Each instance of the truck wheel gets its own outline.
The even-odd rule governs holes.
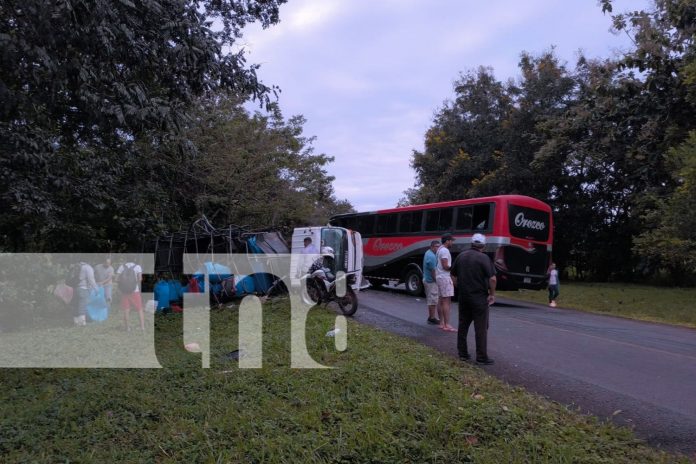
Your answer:
[[[415,269],[410,269],[406,274],[404,279],[406,290],[410,295],[415,296],[420,296],[423,294],[424,290],[421,273]]]

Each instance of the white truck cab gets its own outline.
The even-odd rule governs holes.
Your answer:
[[[362,238],[359,232],[340,227],[326,226],[307,227],[295,228],[293,232],[291,246],[291,262],[290,277],[292,286],[299,286],[301,277],[305,274],[314,261],[320,257],[321,248],[325,246],[331,247],[334,251],[335,273],[342,272],[350,276],[355,276],[349,279],[350,284],[354,291],[359,291],[362,280],[363,256]],[[304,252],[304,238],[310,238],[318,254],[308,254]]]

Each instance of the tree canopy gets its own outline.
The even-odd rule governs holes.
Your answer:
[[[289,201],[302,202],[323,188],[324,199],[316,200],[317,212],[306,206],[294,220],[306,219],[334,206],[331,179],[321,168],[332,158],[311,153],[311,141],[300,136],[303,120],[298,117],[285,122],[271,100],[276,89],[263,84],[255,74],[259,66],[247,64],[244,52],[236,46],[245,25],[258,21],[265,28],[279,22],[279,6],[286,0],[58,0],[50,3],[38,0],[10,0],[0,3],[0,201],[4,213],[0,219],[0,249],[16,251],[90,251],[136,246],[145,237],[165,229],[185,225],[194,213],[222,207],[220,203],[238,192],[262,202],[271,191]],[[254,99],[272,111],[271,119],[246,114],[239,104]],[[217,122],[201,114],[201,108],[216,100],[235,100],[225,116],[221,108],[213,108]],[[247,172],[256,166],[258,182],[234,181],[224,177],[228,169]],[[262,216],[240,217],[242,209],[233,220],[253,223]],[[309,176],[314,180],[299,188],[300,179],[291,176]],[[232,219],[230,208],[234,202],[227,205],[223,218]],[[283,160],[284,164],[277,169],[261,169]],[[215,137],[226,137],[224,148]],[[313,189],[312,195],[296,196]],[[277,221],[292,219],[276,215]]]
[[[557,58],[553,49],[537,55],[522,53],[519,64],[520,78],[503,83],[497,80],[489,67],[463,73],[454,85],[454,98],[443,103],[425,137],[425,151],[413,153],[412,163],[417,179],[416,187],[407,191],[405,202],[415,203],[495,194],[518,193],[539,198],[553,205],[556,227],[554,255],[561,266],[572,266],[578,274],[600,279],[644,277],[666,270],[682,284],[695,276],[693,238],[684,222],[676,219],[690,207],[690,160],[694,155],[690,134],[696,127],[693,115],[696,108],[696,3],[678,0],[657,0],[652,10],[612,15],[613,28],[632,37],[634,48],[618,59],[591,60],[581,55],[573,70]],[[604,12],[612,13],[611,0],[601,1]]]

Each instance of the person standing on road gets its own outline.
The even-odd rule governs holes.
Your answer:
[[[453,265],[452,274],[457,280],[459,312],[459,322],[457,342],[458,353],[461,360],[469,360],[467,340],[469,326],[474,323],[476,347],[476,360],[477,364],[490,365],[495,362],[487,354],[487,334],[489,322],[489,306],[493,304],[495,300],[496,279],[494,266],[491,260],[484,252],[486,237],[482,234],[477,233],[472,236],[472,248],[458,255]]]
[[[549,274],[548,292],[549,290],[549,307],[556,307],[556,300],[559,295],[559,281],[558,272],[555,263],[552,262],[550,266],[548,276]]]
[[[437,240],[433,240],[430,245],[430,248],[425,252],[423,260],[423,281],[428,309],[428,316],[427,323],[435,325],[439,325],[441,316],[441,309],[438,303],[439,295],[436,279],[437,253],[441,243]]]
[[[446,234],[442,236],[441,245],[437,252],[436,280],[439,296],[438,300],[441,313],[440,328],[445,331],[452,332],[458,331],[449,324],[450,316],[451,298],[454,294],[454,289],[451,275],[450,273],[452,261],[451,254],[449,250],[455,238],[450,234]]]

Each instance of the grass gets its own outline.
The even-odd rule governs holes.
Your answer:
[[[239,369],[223,355],[237,348],[237,311],[229,310],[214,312],[211,323],[211,369],[200,369],[200,356],[183,350],[180,314],[157,318],[155,336],[161,369],[4,369],[0,378],[0,453],[3,462],[269,462],[273,463],[326,462],[626,463],[688,462],[683,458],[659,452],[640,444],[630,430],[602,423],[498,381],[472,365],[462,363],[419,344],[351,321],[349,325],[348,351],[338,353],[324,333],[332,328],[335,315],[322,308],[313,309],[308,322],[307,343],[316,362],[336,367],[330,370],[289,369],[289,306],[283,301],[264,306],[264,364],[262,369]],[[104,331],[104,337],[138,337],[116,331],[117,322],[80,329]],[[5,334],[0,336],[21,338],[21,334]]]
[[[562,283],[557,301],[559,307],[576,309],[590,312],[606,314],[634,319],[666,323],[696,328],[696,288],[672,288],[614,283]],[[548,295],[546,291],[523,291],[516,292],[500,292],[500,296],[543,304],[548,304]]]

